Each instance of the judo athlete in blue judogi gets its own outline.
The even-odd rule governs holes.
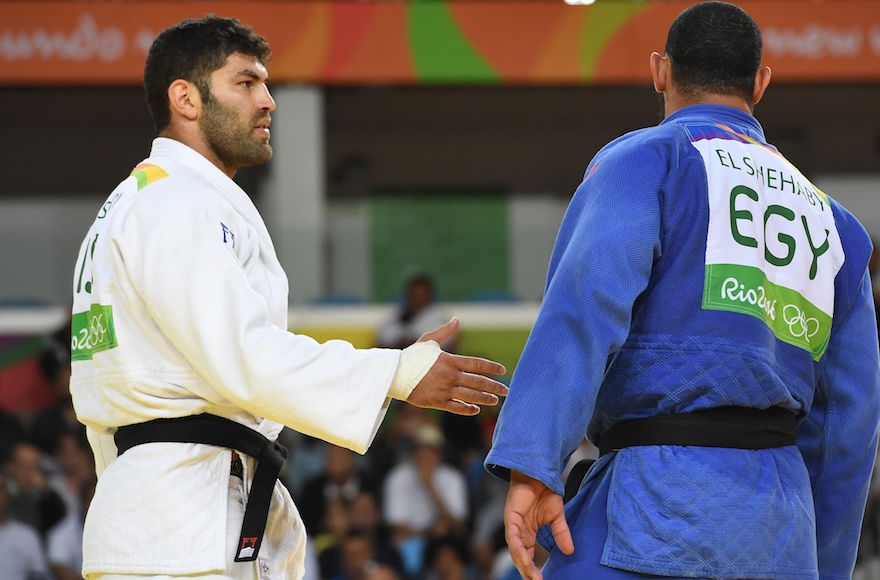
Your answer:
[[[710,2],[685,9],[670,28],[664,57],[654,52],[650,60],[655,89],[664,95],[666,119],[657,126],[627,134],[602,149],[590,163],[565,215],[550,262],[545,297],[502,409],[486,465],[491,472],[511,479],[505,512],[506,537],[513,560],[523,577],[595,579],[650,578],[850,579],[877,444],[880,391],[877,332],[867,264],[872,247],[867,233],[850,213],[816,187],[766,141],[761,126],[751,113],[770,81],[770,68],[761,68],[761,36],[755,21],[734,5]],[[586,433],[603,454],[586,475],[576,495],[563,507],[563,467]],[[534,563],[536,536],[551,555],[541,572]]]

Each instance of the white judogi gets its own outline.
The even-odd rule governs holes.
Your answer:
[[[260,215],[245,192],[202,155],[175,140],[157,137],[150,156],[108,198],[83,243],[74,276],[72,395],[78,418],[87,426],[100,480],[85,523],[83,573],[166,575],[221,573],[227,568],[227,507],[231,451],[199,444],[155,443],[136,446],[118,458],[112,436],[116,427],[155,419],[210,413],[240,422],[275,440],[283,425],[363,453],[371,443],[392,396],[404,399],[440,355],[436,343],[423,343],[413,351],[358,350],[343,341],[318,342],[287,331],[288,284]],[[305,539],[304,528],[287,490],[277,483],[259,561],[248,563],[264,577],[301,578]],[[245,460],[245,483],[252,478],[254,461]]]

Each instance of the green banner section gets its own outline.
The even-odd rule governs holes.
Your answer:
[[[108,305],[92,304],[88,311],[74,313],[72,317],[71,361],[91,360],[94,354],[117,346],[112,310],[112,306]]]
[[[810,352],[814,360],[820,360],[829,342],[832,318],[814,305],[797,291],[768,281],[764,273],[756,267],[731,264],[706,264],[702,308],[710,310],[719,310],[737,312],[753,316],[763,321],[779,340]]]
[[[419,81],[425,83],[437,82],[490,83],[500,82],[500,76],[492,67],[474,48],[465,36],[453,17],[447,4],[439,2],[415,3],[408,6],[409,20],[409,41],[411,48],[413,61]]]
[[[401,296],[406,278],[417,272],[427,273],[435,280],[439,297],[442,301],[462,301],[486,299],[494,295],[509,296],[508,222],[506,197],[499,195],[482,195],[464,196],[437,193],[414,196],[393,196],[374,199],[371,205],[372,279],[372,300],[384,302],[394,300]]]

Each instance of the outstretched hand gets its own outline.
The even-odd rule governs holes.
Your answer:
[[[574,546],[565,516],[562,497],[551,490],[541,482],[512,470],[510,484],[504,511],[505,536],[512,559],[519,573],[527,580],[540,580],[544,577],[534,562],[537,531],[540,527],[549,523],[558,548],[565,554],[569,555],[574,552]]]
[[[483,358],[458,355],[442,352],[435,363],[409,395],[407,402],[415,406],[435,408],[461,415],[477,415],[480,410],[480,405],[493,406],[497,404],[500,396],[505,396],[508,391],[507,386],[483,375],[503,375],[507,371],[503,365]],[[458,317],[453,317],[450,321],[434,330],[421,336],[419,342],[433,340],[441,344],[456,334],[460,324]]]

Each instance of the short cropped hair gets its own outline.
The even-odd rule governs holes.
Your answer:
[[[271,53],[268,41],[234,18],[224,18],[213,15],[208,15],[200,19],[187,19],[166,29],[158,35],[150,47],[144,71],[144,86],[147,105],[152,116],[157,133],[168,127],[171,117],[167,89],[174,80],[183,79],[193,83],[199,91],[203,100],[210,100],[209,80],[211,73],[223,66],[230,54],[237,53],[256,57],[264,64],[268,63]]]
[[[762,58],[762,38],[758,25],[744,10],[732,4],[718,1],[708,1],[689,7],[676,18],[669,30],[665,50],[671,61],[672,76],[677,88],[687,95],[706,93],[738,95],[750,100],[753,95],[755,79]]]

